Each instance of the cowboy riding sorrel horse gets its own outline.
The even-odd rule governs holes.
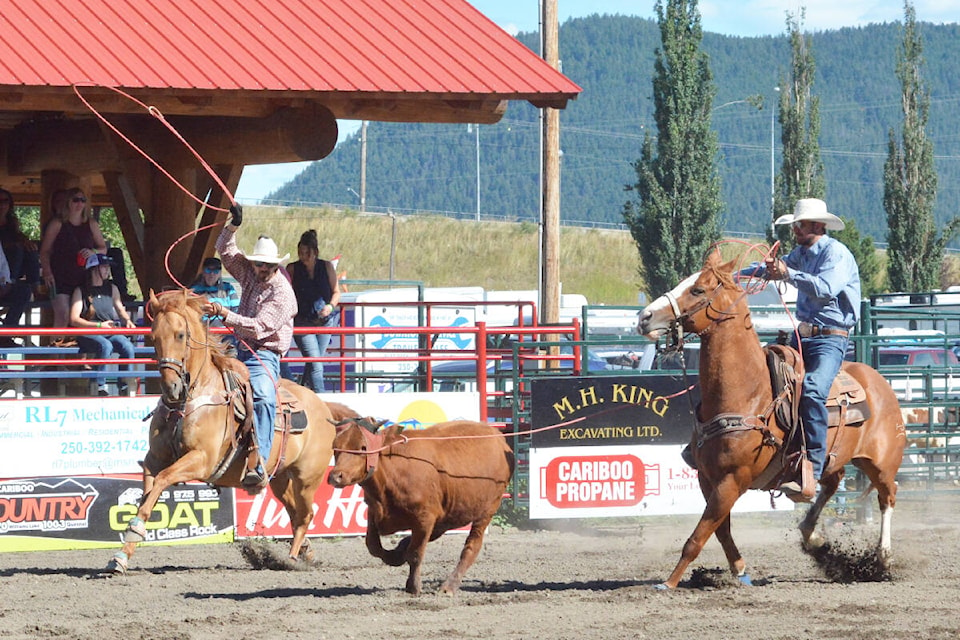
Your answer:
[[[743,560],[731,534],[730,512],[736,500],[749,489],[775,489],[788,463],[790,435],[782,405],[791,394],[788,382],[785,393],[775,392],[768,363],[770,351],[763,348],[752,324],[745,293],[732,277],[734,261],[721,265],[718,251],[711,251],[702,270],[681,282],[676,288],[654,301],[639,314],[638,332],[654,340],[671,331],[699,334],[701,342],[699,377],[702,399],[691,444],[706,505],[700,521],[684,545],[681,558],[667,580],[659,588],[676,588],[689,564],[697,557],[709,537],[715,533],[734,575],[744,584],[751,584]],[[826,464],[820,481],[821,491],[799,526],[805,550],[813,550],[826,544],[824,538],[814,530],[822,508],[837,490],[844,475],[844,465],[851,463],[864,473],[877,490],[882,519],[877,553],[882,562],[889,563],[891,548],[891,518],[896,499],[895,477],[903,458],[905,431],[897,399],[887,380],[866,364],[844,362],[838,380],[844,379],[848,388],[852,386],[866,399],[858,413],[841,405],[839,426],[829,428]]]
[[[160,370],[161,397],[149,427],[149,450],[143,463],[143,495],[137,515],[132,518],[124,534],[124,545],[107,566],[108,573],[124,573],[137,544],[144,540],[148,520],[163,490],[177,483],[198,480],[217,486],[239,487],[245,467],[252,424],[252,401],[249,390],[247,369],[242,363],[225,355],[221,338],[209,333],[202,319],[202,298],[183,289],[150,296],[148,311],[153,320],[151,331]],[[290,518],[293,535],[290,552],[291,558],[311,558],[306,533],[313,516],[313,498],[329,466],[335,432],[331,410],[311,391],[284,379],[279,381],[278,406],[283,431],[275,436],[267,464],[272,492],[284,505]]]

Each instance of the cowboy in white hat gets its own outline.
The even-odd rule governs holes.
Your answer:
[[[798,199],[793,213],[779,217],[774,224],[791,224],[797,246],[783,259],[771,257],[760,268],[746,269],[742,272],[772,280],[785,280],[798,289],[796,315],[800,322],[791,342],[795,348],[801,343],[805,370],[800,403],[800,410],[806,446],[806,458],[801,478],[784,484],[780,488],[796,501],[811,501],[816,493],[817,484],[824,470],[827,433],[827,410],[825,404],[830,387],[844,360],[850,331],[858,321],[861,298],[859,270],[853,255],[842,243],[826,235],[826,230],[844,230],[843,220],[828,211],[824,201],[814,198]]]
[[[204,304],[204,312],[210,316],[221,316],[225,326],[232,328],[239,344],[237,357],[248,367],[253,394],[257,444],[260,454],[251,456],[242,483],[250,492],[259,492],[268,482],[267,462],[270,458],[276,409],[276,384],[280,377],[280,357],[289,349],[293,331],[293,320],[298,308],[293,289],[285,276],[279,273],[280,265],[288,260],[289,252],[281,257],[275,241],[268,237],[260,235],[251,253],[244,255],[236,245],[235,234],[242,221],[242,210],[238,204],[230,207],[231,221],[225,226],[216,242],[216,249],[220,253],[223,266],[236,278],[242,289],[241,299],[236,311],[228,310],[215,301]]]

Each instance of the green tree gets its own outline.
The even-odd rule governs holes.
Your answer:
[[[884,204],[888,227],[888,280],[893,291],[927,291],[938,287],[945,245],[960,229],[960,218],[954,217],[948,224],[943,234],[938,236],[933,212],[936,198],[937,178],[933,157],[933,144],[926,134],[930,99],[923,78],[923,43],[917,28],[915,11],[909,0],[904,4],[905,14],[902,43],[897,52],[897,75],[901,84],[901,103],[903,114],[902,144],[898,144],[894,128],[889,129],[888,154],[884,167]]]
[[[866,297],[884,290],[882,279],[883,275],[881,261],[872,239],[868,236],[862,236],[856,226],[855,221],[851,218],[841,217],[846,227],[841,231],[831,231],[829,235],[848,247],[856,260],[859,269],[862,296]]]
[[[792,213],[795,202],[802,198],[824,198],[825,190],[824,167],[820,156],[819,139],[820,134],[819,97],[814,95],[812,90],[816,68],[812,52],[812,41],[801,32],[803,15],[801,11],[800,21],[793,14],[788,14],[787,25],[792,50],[792,66],[789,80],[781,74],[780,85],[779,120],[781,124],[781,139],[783,150],[781,169],[775,179],[773,214],[774,220],[782,215]],[[793,247],[794,241],[789,226],[780,226],[775,230],[778,238],[785,253]]]
[[[675,286],[681,278],[699,269],[709,246],[720,238],[718,215],[721,209],[720,182],[715,164],[718,154],[718,144],[710,116],[715,89],[707,57],[701,50],[702,30],[696,0],[667,0],[666,6],[659,0],[655,4],[662,45],[656,51],[653,90],[657,136],[655,142],[649,133],[645,134],[640,159],[633,163],[637,181],[626,189],[636,193],[636,199],[627,201],[621,210],[641,256],[640,275],[649,292],[658,294]]]

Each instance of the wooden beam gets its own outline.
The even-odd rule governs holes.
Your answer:
[[[334,149],[337,137],[336,119],[326,107],[314,105],[303,109],[283,109],[264,119],[228,117],[180,117],[166,118],[175,131],[209,164],[253,164],[291,162],[323,159]],[[100,120],[35,120],[18,126],[7,138],[8,174],[13,175],[31,175],[50,168],[65,170],[77,175],[120,170],[114,138],[119,138],[115,133],[104,134],[105,126]],[[175,164],[197,160],[167,127],[151,116],[113,116],[111,124],[131,140],[124,145],[134,144],[156,160],[164,159]]]
[[[219,90],[176,90],[165,88],[161,90],[138,90],[134,95],[139,101],[153,107],[166,116],[229,116],[264,118],[285,107],[297,109],[315,105],[327,107],[338,119],[358,119],[406,122],[495,123],[502,117],[508,101],[525,100],[562,109],[577,94],[472,94],[438,93],[358,92]],[[36,112],[48,116],[52,114],[70,118],[93,118],[91,107],[108,118],[113,114],[141,115],[145,111],[141,105],[109,90],[98,88],[81,88],[81,94],[91,106],[85,105],[69,87],[32,87],[27,91],[9,86],[0,86],[0,112]],[[27,113],[25,118],[33,118],[37,114]],[[396,105],[392,109],[381,105]],[[386,117],[375,117],[378,112]]]
[[[228,209],[231,203],[229,198],[209,174],[204,173],[198,180],[199,192],[210,194],[207,201],[212,207],[203,207],[197,226],[198,231],[194,237],[191,249],[182,276],[184,282],[190,283],[199,271],[203,258],[215,255],[215,242],[229,214],[214,209]],[[239,183],[243,168],[239,165],[219,165],[213,168],[217,176],[230,192],[234,193]]]
[[[140,205],[135,193],[135,190],[127,175],[119,172],[103,172],[103,179],[108,191],[127,248],[127,258],[130,262],[139,282],[143,283],[146,276],[147,270],[144,255],[144,240],[145,234]]]

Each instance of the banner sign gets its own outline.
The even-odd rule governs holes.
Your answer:
[[[147,451],[148,421],[143,421],[157,405],[157,397],[114,398],[58,398],[9,401],[0,402],[0,447],[3,451],[3,463],[0,475],[7,478],[49,476],[79,476],[115,473],[139,473],[141,469],[138,461],[143,460]]]
[[[533,380],[531,400],[531,422],[534,429],[532,447],[633,445],[638,444],[685,444],[689,442],[694,419],[693,407],[700,401],[696,374],[686,376],[673,376],[548,378]],[[690,395],[681,392],[693,385]],[[552,425],[559,425],[554,429],[548,429]]]
[[[115,547],[130,518],[134,516],[143,490],[140,462],[146,456],[149,422],[144,420],[157,404],[157,396],[136,398],[30,399],[0,402],[0,447],[4,451],[0,483],[0,551]],[[238,536],[291,536],[286,511],[268,489],[255,499],[239,490],[235,508],[241,512],[235,522],[233,489],[219,490],[200,483],[170,487],[164,492],[147,525],[147,542],[196,542],[232,540],[236,523]],[[449,420],[479,418],[479,393],[418,393],[396,394],[363,393],[359,394],[322,394],[320,398],[345,403],[360,414],[418,429]],[[315,518],[309,535],[339,535],[362,534],[366,532],[366,506],[359,486],[336,490],[323,482],[314,499]]]
[[[156,396],[122,398],[61,398],[0,401],[0,448],[3,452],[3,463],[0,467],[0,478],[83,476],[141,472],[140,462],[145,458],[148,447],[149,416],[159,402]],[[408,428],[421,428],[443,421],[459,419],[477,420],[479,416],[479,393],[456,394],[433,392],[427,393],[384,394],[371,393],[349,394],[321,394],[322,399],[345,403],[362,415],[402,423]]]
[[[548,378],[531,381],[531,402],[530,517],[538,519],[702,513],[705,505],[699,485],[697,471],[684,464],[679,454],[690,440],[695,421],[694,409],[699,399],[696,374],[685,376],[655,376]],[[767,493],[749,492],[738,501],[733,511],[751,511],[771,509]],[[793,503],[782,496],[775,503],[775,509],[793,509]]]
[[[331,487],[324,478],[313,499],[314,518],[308,530],[308,536],[364,535],[366,531],[367,521],[367,507],[363,499],[363,490],[356,484],[342,489]],[[282,504],[268,488],[254,497],[242,490],[235,491],[236,538],[257,537],[288,538],[292,536],[289,516]]]
[[[0,551],[10,551],[118,547],[129,520],[136,514],[142,493],[140,475],[130,475],[76,478],[68,477],[31,478],[12,481],[0,481]],[[231,490],[221,491],[203,484],[191,484],[173,486],[163,492],[146,525],[146,542],[175,543],[223,542],[232,540],[234,516]]]

